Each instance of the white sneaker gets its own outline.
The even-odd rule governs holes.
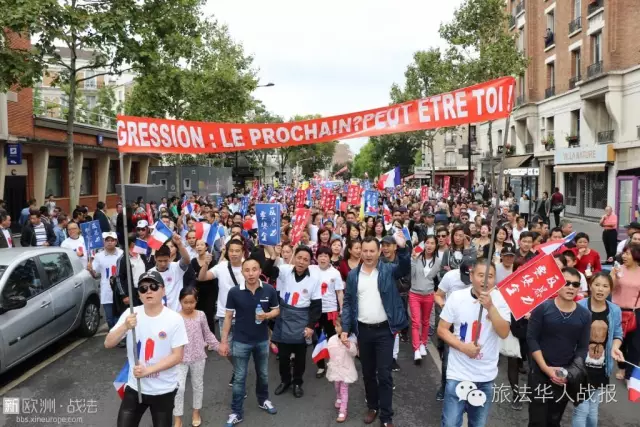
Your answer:
[[[420,350],[416,350],[414,353],[414,360],[421,360],[422,358],[421,352]]]
[[[427,351],[424,344],[420,344],[419,351],[422,357],[427,355]]]

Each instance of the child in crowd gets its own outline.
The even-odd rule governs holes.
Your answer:
[[[347,345],[343,344],[340,339],[342,331],[341,320],[339,316],[334,322],[336,333],[328,341],[327,347],[329,354],[329,359],[326,376],[329,381],[334,382],[336,393],[336,399],[335,406],[338,411],[337,423],[343,423],[346,419],[347,415],[348,395],[348,390],[349,384],[357,381],[357,373],[354,361],[357,351],[357,347],[356,342],[350,340]]]
[[[183,359],[178,366],[178,390],[176,394],[173,414],[175,427],[181,427],[184,404],[184,396],[187,374],[191,371],[191,382],[193,390],[193,403],[192,426],[197,427],[203,423],[200,414],[203,397],[203,379],[206,359],[205,344],[209,350],[218,350],[219,342],[209,328],[205,313],[195,309],[197,302],[198,290],[193,287],[187,287],[180,290],[179,300],[181,307],[180,314],[184,320],[189,342],[185,347]]]

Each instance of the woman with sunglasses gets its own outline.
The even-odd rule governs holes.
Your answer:
[[[464,228],[460,225],[456,225],[452,230],[452,235],[453,237],[449,248],[443,255],[440,269],[439,278],[441,280],[447,272],[458,268],[462,262],[464,255],[471,255],[473,251],[470,245],[469,237],[465,235]]]
[[[184,353],[184,346],[189,342],[184,321],[179,314],[163,305],[163,299],[165,295],[164,282],[159,272],[149,271],[141,276],[137,288],[143,305],[134,308],[133,315],[128,311],[122,314],[116,324],[107,335],[104,344],[106,348],[113,348],[126,337],[129,371],[123,397],[118,414],[117,426],[132,427],[138,426],[148,407],[155,427],[168,427],[172,426],[175,395],[178,388],[178,364],[182,362]],[[140,359],[147,362],[143,365],[135,365],[133,350],[135,345],[131,331],[135,329],[137,341],[145,344],[140,347]],[[138,399],[138,379],[141,387],[142,403]]]

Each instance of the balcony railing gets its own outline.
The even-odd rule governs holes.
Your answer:
[[[588,15],[590,15],[595,12],[599,9],[603,7],[604,7],[604,0],[592,0],[590,4],[588,6],[587,11]]]
[[[555,95],[555,86],[551,86],[551,87],[545,89],[545,99],[548,98],[549,98]]]
[[[569,34],[572,34],[577,31],[581,29],[582,25],[581,18],[581,16],[578,17],[569,23]]]
[[[520,106],[524,104],[525,104],[525,96],[523,95],[521,95],[516,98],[516,102],[515,104],[516,106]]]
[[[597,142],[605,144],[606,143],[610,143],[614,141],[614,130],[605,130],[607,131],[602,131],[597,133]]]
[[[602,74],[603,70],[603,61],[598,61],[591,65],[587,68],[587,77],[590,78],[594,77],[600,74]]]
[[[577,147],[580,145],[579,140],[579,136],[575,135],[570,135],[566,137],[567,142],[569,147]]]
[[[529,144],[525,144],[525,154],[532,154],[534,151],[534,144],[532,143],[527,143]]]
[[[578,75],[571,78],[570,77],[569,84],[569,89],[573,89],[576,87],[577,81],[578,83],[581,79],[581,77],[582,76]]]
[[[454,147],[456,146],[456,142],[454,138],[449,137],[445,137],[444,144],[447,147]]]
[[[515,27],[516,25],[516,17],[513,15],[509,15],[509,27],[510,29]]]
[[[515,11],[515,15],[517,16],[522,12],[525,10],[525,1],[523,0],[517,4]]]

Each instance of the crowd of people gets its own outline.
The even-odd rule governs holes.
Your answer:
[[[590,246],[590,236],[575,229],[569,218],[559,216],[565,206],[558,190],[550,198],[545,194],[530,207],[507,192],[499,197],[481,181],[473,191],[430,189],[428,201],[421,198],[421,189],[406,186],[380,191],[379,206],[363,214],[357,205],[338,210],[321,206],[320,196],[306,201],[311,214],[298,242],[292,240],[296,219],[294,189],[237,192],[217,201],[195,195],[161,200],[159,205],[140,200],[126,208],[128,227],[125,231],[122,205],[110,219],[100,201],[92,218],[100,221],[106,248],[94,255],[88,254],[78,226],[88,219],[88,210],[78,207],[69,218],[50,203],[37,210],[33,201],[21,220],[24,224],[21,240],[23,246],[59,245],[74,250],[101,285],[101,302],[110,331],[104,346],[126,347],[131,370],[118,417],[118,426],[136,426],[148,408],[155,426],[182,426],[185,384],[188,374],[193,388],[192,425],[202,425],[203,378],[208,349],[230,360],[232,400],[226,427],[243,422],[248,364],[253,356],[256,370],[256,396],[259,407],[271,415],[277,412],[269,394],[268,363],[270,352],[278,358],[280,382],[273,391],[276,396],[290,391],[297,398],[304,397],[303,382],[310,348],[326,338],[328,357],[316,361],[316,376],[335,383],[336,422],[347,420],[350,384],[357,384],[359,363],[368,407],[363,422],[393,427],[393,372],[402,369],[398,361],[400,342],[410,342],[414,364],[420,365],[426,356],[432,339],[442,362],[442,376],[436,398],[443,403],[441,426],[461,426],[464,412],[471,426],[487,425],[500,354],[507,358],[511,408],[519,412],[528,401],[529,426],[558,426],[571,400],[574,427],[597,425],[599,401],[613,374],[616,381],[628,381],[634,365],[640,364],[640,332],[634,327],[640,306],[640,223],[628,224],[628,238],[618,243],[611,231],[617,229],[617,218],[608,208],[600,221],[608,253],[600,254]],[[562,249],[553,254],[567,283],[556,295],[517,321],[496,288],[502,280],[534,258],[540,245],[550,241],[563,241]],[[260,245],[255,227],[256,203],[281,203],[281,235],[277,246]],[[159,250],[140,252],[136,242],[149,240],[155,223],[160,221],[174,233]],[[222,237],[209,247],[198,223],[223,228]],[[346,191],[341,187],[332,190],[346,203]],[[4,228],[7,214],[2,213],[0,223]],[[494,212],[497,218],[495,231],[491,226]],[[250,198],[243,212],[242,197]],[[128,248],[124,247],[124,234],[128,233]],[[603,271],[601,259],[612,269]],[[141,362],[135,365],[134,348]],[[549,223],[557,210],[554,227]],[[128,278],[134,286],[130,295]]]

